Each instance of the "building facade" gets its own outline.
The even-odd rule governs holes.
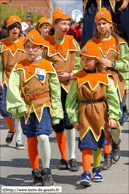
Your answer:
[[[50,0],[0,0],[0,3],[7,4],[7,5],[11,5],[11,6],[23,9],[28,13],[35,13],[45,16],[49,19],[51,18]]]

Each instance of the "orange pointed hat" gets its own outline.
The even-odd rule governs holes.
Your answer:
[[[109,11],[105,8],[101,8],[97,13],[95,17],[95,22],[96,22],[101,19],[104,19],[110,23],[112,23],[112,17]]]
[[[80,56],[83,55],[88,57],[95,58],[99,60],[100,60],[100,55],[99,50],[97,46],[94,42],[89,42],[91,41],[87,42],[85,46],[81,49]]]
[[[47,17],[41,17],[38,22],[39,24],[39,28],[41,24],[46,23],[50,24],[51,26],[51,23],[49,22]]]
[[[26,44],[27,41],[29,41],[36,45],[42,45],[43,46],[45,42],[42,37],[37,30],[33,29],[30,31],[29,31],[24,40],[23,46],[25,44]]]
[[[10,18],[9,18],[7,23],[7,27],[13,24],[18,22],[21,26],[21,19],[16,15],[12,15],[14,16],[10,16]]]
[[[55,20],[58,19],[70,19],[71,21],[71,17],[69,15],[59,8],[56,8],[53,13],[53,24]]]

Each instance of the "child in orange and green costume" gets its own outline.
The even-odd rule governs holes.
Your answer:
[[[49,140],[49,136],[52,132],[51,121],[53,125],[58,124],[63,117],[63,113],[62,106],[60,100],[60,88],[58,79],[54,68],[51,62],[41,58],[40,54],[43,50],[44,41],[41,36],[37,30],[31,30],[26,36],[24,41],[24,45],[27,56],[25,59],[17,63],[11,73],[9,81],[9,86],[7,92],[7,110],[15,116],[20,117],[21,125],[24,134],[27,138],[29,159],[32,167],[33,185],[38,186],[42,185],[45,186],[49,186],[55,184],[51,173],[50,164],[51,150]],[[43,168],[40,172],[39,168],[39,164],[38,143],[40,148],[40,152]]]
[[[101,8],[96,15],[95,20],[96,29],[95,32],[95,37],[90,40],[88,40],[93,42],[97,45],[100,52],[100,56],[101,60],[105,65],[105,70],[110,72],[113,77],[116,90],[118,94],[119,98],[120,105],[122,112],[122,116],[119,121],[122,126],[124,122],[123,106],[122,105],[123,94],[127,95],[129,92],[129,70],[129,49],[126,42],[117,35],[114,31],[114,29],[110,12],[105,8]],[[102,166],[103,169],[105,170],[110,168],[112,164],[112,157],[115,162],[119,161],[120,155],[120,146],[119,146],[121,141],[120,138],[120,131],[122,130],[111,129],[112,139],[112,153],[110,153],[110,135],[109,133],[107,134],[108,142],[104,149],[104,162]]]
[[[51,23],[49,22],[47,17],[41,17],[38,22],[36,28],[36,29],[41,35],[44,40],[49,34],[49,32],[51,28]]]
[[[67,139],[68,146],[69,152],[69,158],[70,170],[73,171],[77,171],[79,168],[76,160],[75,153],[75,130],[69,120],[65,109],[65,104],[67,95],[71,82],[71,78],[72,74],[80,70],[80,57],[79,59],[80,48],[78,44],[73,37],[74,36],[66,35],[67,31],[68,33],[71,17],[65,13],[65,12],[58,8],[54,10],[53,17],[53,22],[52,26],[53,26],[54,35],[49,36],[45,40],[47,41],[45,45],[44,46],[44,58],[54,63],[54,67],[57,73],[61,88],[61,98],[64,114],[64,118],[61,120],[59,125],[53,126],[54,129],[56,133],[56,138],[61,155],[61,159],[59,163],[59,170],[68,169],[68,159],[66,151],[66,139]],[[66,137],[65,136],[66,133]]]
[[[11,15],[7,23],[7,32],[9,36],[10,37],[1,40],[0,43],[0,112],[6,123],[9,129],[9,131],[6,139],[6,143],[9,144],[12,142],[15,131],[16,131],[16,148],[19,149],[23,149],[25,148],[23,144],[22,145],[21,137],[22,129],[21,131],[20,121],[17,121],[16,117],[15,120],[15,128],[13,122],[12,115],[6,111],[6,94],[8,85],[8,81],[10,76],[11,71],[15,64],[20,60],[24,59],[26,56],[26,54],[23,45],[24,38],[20,37],[21,27],[21,22],[20,18],[16,15],[12,16]]]
[[[106,138],[108,130],[107,127],[108,124],[110,128],[115,127],[121,128],[120,124],[117,122],[121,116],[121,112],[120,110],[118,97],[115,88],[112,78],[108,72],[103,71],[103,66],[100,62],[99,51],[95,43],[89,42],[82,48],[80,55],[81,57],[81,64],[83,69],[77,73],[72,76],[72,81],[66,101],[66,108],[70,121],[79,133],[79,137],[78,147],[82,152],[82,156],[83,168],[84,172],[81,177],[81,181],[80,184],[84,186],[91,186],[91,176],[90,172],[91,162],[91,154],[92,150],[94,150],[93,154],[94,166],[92,170],[93,174],[93,181],[98,182],[104,181],[101,173],[100,165],[101,157],[101,149],[105,146],[107,142]]]

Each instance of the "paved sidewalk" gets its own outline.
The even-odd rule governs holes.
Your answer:
[[[55,180],[55,186],[62,186],[62,193],[82,193],[80,194],[87,193],[93,193],[106,194],[110,193],[114,194],[116,193],[129,194],[129,121],[124,124],[121,135],[121,157],[117,164],[114,162],[112,167],[108,170],[102,172],[103,177],[104,181],[101,183],[94,183],[93,181],[91,187],[85,188],[79,184],[79,175],[83,172],[82,163],[81,157],[82,157],[81,153],[78,149],[78,134],[76,131],[76,157],[80,168],[78,172],[72,172],[68,170],[62,171],[58,170],[58,164],[60,159],[60,155],[58,149],[54,131],[51,136],[50,134],[51,150],[52,150],[51,165],[52,172]],[[7,133],[7,127],[3,119],[0,117],[0,126],[1,144],[0,161],[1,159],[0,166],[0,177],[1,175],[0,183],[1,187],[4,186],[32,186],[32,179],[31,172],[32,170],[29,161],[27,151],[27,146],[26,137],[22,135],[22,139],[26,148],[23,150],[17,150],[15,147],[15,136],[13,141],[11,145],[6,145],[5,140]],[[40,168],[42,168],[41,161],[40,159]],[[102,160],[103,162],[103,155]]]

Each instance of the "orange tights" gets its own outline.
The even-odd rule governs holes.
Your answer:
[[[85,149],[83,149],[82,154],[82,160],[84,173],[86,171],[90,172],[91,162],[92,157],[91,159],[91,153],[92,149],[88,148]]]
[[[61,155],[61,159],[63,159],[68,160],[66,150],[66,141],[65,132],[63,131],[64,132],[56,133],[56,138],[58,145]]]
[[[106,154],[111,152],[110,145],[110,134],[108,130],[107,137],[107,143],[105,147],[103,148],[103,152]]]
[[[14,132],[15,131],[15,127],[14,126],[12,117],[7,117],[5,118],[4,116],[4,121],[5,121],[9,129],[9,132]]]
[[[38,143],[37,136],[35,137],[27,138],[28,148],[28,154],[31,165],[33,169],[34,169],[38,168],[39,170],[39,160],[38,147],[37,149]]]

